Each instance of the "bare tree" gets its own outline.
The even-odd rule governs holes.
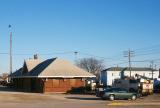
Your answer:
[[[77,61],[76,60],[76,65],[81,68],[97,76],[98,77],[100,72],[104,69],[104,64],[103,60],[99,60],[94,58],[85,58],[81,59]]]

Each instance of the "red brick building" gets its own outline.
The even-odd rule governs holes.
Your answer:
[[[85,85],[85,79],[95,77],[95,76],[81,69],[67,61],[62,59],[56,58],[50,59],[43,61],[40,60],[36,58],[34,59],[25,60],[23,67],[18,70],[11,75],[12,81],[13,79],[13,84],[15,88],[20,89],[24,91],[33,92],[42,92],[40,93],[49,92],[67,92],[73,89],[74,88],[84,87]]]

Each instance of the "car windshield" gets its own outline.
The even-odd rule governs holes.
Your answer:
[[[112,89],[108,88],[108,89],[103,90],[106,92],[112,92]]]
[[[122,88],[112,88],[112,91],[115,92],[127,92],[127,90]]]

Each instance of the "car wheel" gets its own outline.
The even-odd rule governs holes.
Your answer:
[[[131,99],[134,100],[138,99],[137,98],[137,96],[136,95],[132,95]]]
[[[110,95],[109,98],[112,102],[115,98],[115,96],[114,95]]]

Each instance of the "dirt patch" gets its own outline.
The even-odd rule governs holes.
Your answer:
[[[26,102],[24,103],[29,102],[47,102],[59,100],[64,100],[64,96],[56,95],[55,96],[51,95],[38,94],[28,93],[11,93],[7,92],[9,93],[5,92],[7,93],[0,93],[0,102],[8,102],[21,103]]]

